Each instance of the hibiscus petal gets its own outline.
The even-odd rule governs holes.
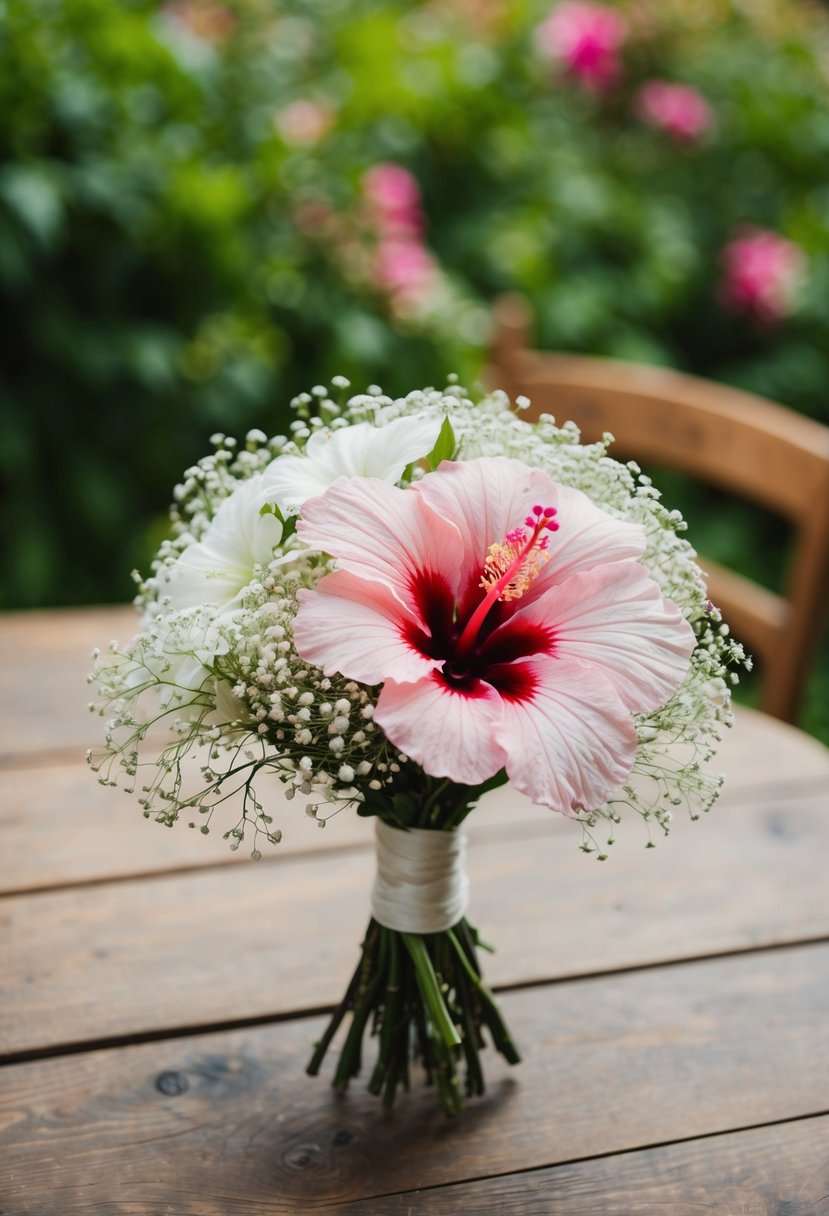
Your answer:
[[[374,720],[401,751],[419,764],[428,774],[471,786],[486,780],[504,767],[505,755],[495,739],[495,728],[500,719],[502,702],[496,691],[482,682],[463,690],[450,688],[437,672],[412,684],[400,684],[393,680],[386,681],[376,705]]]
[[[456,523],[462,537],[465,549],[475,554],[480,570],[490,546],[496,542],[502,542],[508,532],[523,524],[524,518],[534,504],[555,505],[559,489],[544,472],[512,459],[495,457],[477,459],[458,463],[442,462],[437,471],[412,487],[438,514]]]
[[[461,533],[465,550],[480,563],[472,579],[463,589],[463,596],[475,600],[478,580],[489,546],[504,539],[509,531],[521,526],[534,505],[556,507],[559,530],[547,534],[550,558],[524,596],[528,602],[538,597],[547,586],[598,565],[641,556],[645,548],[645,535],[642,526],[619,520],[599,508],[582,491],[554,483],[545,472],[512,459],[493,457],[440,465],[437,473],[416,484],[417,493],[445,518],[454,520]]]
[[[549,548],[552,560],[542,571],[531,592],[533,596],[540,595],[546,585],[566,579],[577,573],[626,559],[637,559],[644,553],[646,542],[644,529],[641,525],[621,520],[609,514],[594,504],[588,496],[573,487],[559,486],[557,502],[559,531],[550,537]]]
[[[417,586],[425,579],[439,578],[453,594],[464,558],[457,527],[435,514],[413,491],[391,487],[378,479],[341,479],[320,496],[305,502],[297,530],[302,540],[336,558],[339,567],[361,578],[387,587],[398,600],[422,621],[422,608],[418,606]]]
[[[376,582],[367,582],[346,571],[335,571],[322,579],[314,591],[298,590],[300,606],[294,625],[294,644],[300,657],[321,668],[328,677],[336,673],[369,684],[380,684],[391,672],[402,681],[419,679],[435,667],[437,662],[419,652],[406,637],[404,629],[412,624],[412,618],[392,595]]]
[[[579,660],[601,670],[629,711],[644,712],[658,708],[670,698],[684,679],[695,644],[694,632],[673,602],[663,599],[659,587],[638,562],[618,562],[572,576],[517,612],[514,619],[550,626],[554,634],[552,653],[558,658]]]
[[[602,806],[626,781],[633,766],[637,741],[632,719],[613,689],[598,670],[571,660],[560,660],[540,655],[513,666],[521,667],[520,696],[503,696],[501,721],[495,728],[495,737],[506,755],[505,767],[512,784],[535,803],[569,816]]]

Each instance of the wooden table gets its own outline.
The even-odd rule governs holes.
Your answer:
[[[439,1112],[432,1092],[420,1086],[388,1116],[359,1086],[340,1099],[330,1090],[331,1062],[317,1080],[303,1075],[309,1049],[351,972],[366,919],[373,862],[367,824],[341,816],[322,831],[274,791],[286,842],[258,865],[229,852],[221,839],[145,822],[132,798],[98,786],[81,758],[101,724],[85,713],[87,656],[91,646],[132,632],[132,616],[121,609],[8,616],[0,620],[2,768],[0,883],[5,994],[0,1022],[0,1212],[5,1216],[71,1216],[75,1213],[196,1216],[333,1212],[367,1216],[498,1212],[608,1216],[829,1212],[829,751],[791,728],[745,711],[721,750],[728,789],[713,814],[648,851],[638,823],[627,824],[605,865],[580,855],[572,825],[502,792],[471,821],[472,917],[499,947],[487,970],[526,1058],[515,1070],[487,1052],[488,1094],[451,1122]]]

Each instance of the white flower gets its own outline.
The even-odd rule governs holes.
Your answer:
[[[276,458],[265,471],[274,497],[286,511],[297,511],[306,499],[320,495],[339,477],[371,477],[393,484],[399,480],[408,464],[425,456],[435,447],[443,421],[442,416],[421,414],[410,417],[401,417],[381,427],[365,422],[335,430],[316,431],[309,439],[302,456],[285,455]]]
[[[145,669],[161,681],[159,690],[161,705],[177,704],[188,705],[187,692],[200,692],[208,687],[212,691],[216,685],[208,666],[216,656],[227,653],[229,646],[210,614],[200,610],[185,609],[170,616],[160,618],[151,630],[142,656]],[[198,702],[193,702],[192,712],[183,711],[181,717],[198,716]]]
[[[229,653],[230,644],[219,628],[211,610],[187,609],[166,616],[160,613],[155,619],[145,621],[143,630],[126,649],[108,654],[98,665],[98,680],[111,687],[119,686],[128,700],[135,700],[152,690],[164,711],[174,711],[180,720],[224,723],[248,717],[244,704],[236,697],[230,684],[215,677],[211,665],[216,656]]]
[[[283,532],[282,522],[270,511],[262,512],[262,507],[274,503],[273,492],[268,479],[261,473],[241,483],[219,506],[200,540],[191,541],[172,564],[157,572],[157,602],[148,604],[142,625],[154,644],[143,658],[147,671],[164,680],[167,689],[162,694],[162,703],[185,702],[184,691],[199,692],[212,677],[210,666],[215,657],[228,652],[229,646],[221,631],[221,622],[240,608],[242,595],[253,579],[255,567],[271,563]],[[241,715],[241,703],[236,701],[235,718]],[[226,697],[225,709],[229,711],[232,702]]]
[[[255,565],[269,565],[282,538],[282,522],[270,511],[262,514],[262,508],[275,502],[273,479],[263,473],[241,483],[220,505],[200,540],[191,542],[180,554],[174,563],[158,573],[159,596],[163,599],[163,610],[175,613],[184,609],[214,607],[220,617],[239,609],[242,594],[253,578]]]

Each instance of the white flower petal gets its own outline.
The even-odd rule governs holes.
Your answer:
[[[172,612],[211,604],[221,613],[237,607],[239,594],[251,582],[255,565],[269,563],[282,537],[282,525],[271,511],[261,515],[261,508],[273,501],[272,489],[263,473],[241,483],[221,504],[200,540],[193,542],[185,548],[171,567],[159,574],[160,594],[169,598],[169,608]]]
[[[318,495],[341,477],[371,477],[393,484],[399,480],[408,464],[425,456],[435,447],[443,419],[439,415],[418,415],[396,419],[384,426],[361,423],[331,431],[317,431],[310,438],[302,455],[286,455],[278,457],[265,470],[274,498],[286,510],[297,510],[307,499]]]

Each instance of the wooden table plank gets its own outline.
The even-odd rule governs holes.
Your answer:
[[[3,723],[0,756],[19,760],[38,752],[56,753],[62,749],[84,750],[101,739],[101,722],[89,714],[87,704],[93,698],[85,679],[92,667],[91,653],[94,647],[104,648],[112,638],[125,642],[137,632],[138,616],[130,606],[54,610],[3,614],[0,618],[0,719]]]
[[[7,790],[0,806],[0,894],[34,890],[249,861],[253,836],[234,854],[221,834],[238,821],[238,808],[229,804],[223,819],[215,821],[208,837],[188,828],[186,815],[173,829],[145,820],[136,798],[118,789],[101,786],[83,763],[27,767],[6,775]],[[274,779],[267,806],[284,835],[279,846],[260,845],[265,859],[278,859],[298,853],[312,853],[353,848],[374,849],[373,824],[350,809],[335,815],[324,830],[307,816],[305,807],[313,798],[300,794],[288,801],[283,786]],[[514,825],[527,823],[546,824],[551,831],[574,835],[573,825],[545,808],[536,807],[515,791],[487,794],[475,812],[475,823]],[[804,792],[814,787],[815,778],[806,776],[798,784]]]
[[[102,742],[101,722],[86,709],[92,694],[85,680],[92,666],[90,655],[94,647],[104,648],[112,638],[125,643],[138,629],[138,617],[131,605],[8,613],[0,616],[0,720],[4,723],[0,743],[0,763],[6,766],[61,762],[61,754],[77,749],[79,753]],[[755,719],[750,734],[730,733],[723,752],[734,759],[725,763],[722,769],[729,778],[732,770],[752,774],[755,785],[772,780],[782,771],[786,753],[794,752],[801,775],[825,773],[825,748],[794,728],[741,708],[739,712]]]
[[[186,818],[172,828],[146,821],[134,795],[99,785],[84,762],[47,767],[37,766],[7,774],[9,788],[0,805],[0,893],[6,893],[249,861],[253,843],[253,835],[234,853],[221,833],[236,824],[237,815],[229,814],[206,836],[187,827]],[[285,834],[279,847],[260,844],[264,854],[280,858],[298,852],[322,851],[360,846],[372,848],[372,826],[354,813],[341,813],[322,831],[306,816],[305,805],[311,799],[301,795],[288,802],[280,784],[275,780],[268,807]]]
[[[356,961],[356,949],[367,920],[374,857],[368,849],[284,858],[241,866],[9,898],[0,901],[8,993],[0,1018],[0,1043],[5,1053],[60,1049],[59,1045],[228,1023],[329,1006],[338,998]],[[603,865],[577,852],[577,827],[561,819],[477,825],[469,853],[473,918],[499,951],[484,962],[491,983],[511,985],[829,936],[825,867],[815,860],[829,855],[829,819],[823,795],[733,807],[700,823],[678,822],[675,838],[649,851],[635,823],[620,837],[611,860]]]
[[[6,1065],[0,1077],[0,1211],[46,1216],[96,1211],[184,1216],[353,1210],[354,1214],[501,1210],[609,1214],[706,1210],[797,1213],[827,1205],[826,1148],[825,1088],[829,1049],[829,944],[796,944],[829,936],[825,888],[829,751],[791,728],[744,710],[721,751],[728,793],[706,823],[677,823],[677,838],[647,853],[636,824],[628,824],[605,867],[579,856],[573,826],[500,790],[473,820],[473,914],[500,950],[486,965],[498,985],[534,985],[501,998],[528,1061],[515,1071],[489,1058],[490,1095],[451,1125],[436,1111],[433,1094],[418,1092],[389,1118],[360,1089],[343,1102],[301,1071],[320,1021],[298,1015],[336,999],[356,959],[373,867],[369,825],[345,815],[321,833],[303,815],[304,798],[285,806],[287,840],[268,863],[242,865],[218,838],[145,824],[133,800],[97,786],[79,756],[100,739],[100,722],[87,713],[89,649],[135,632],[131,608],[19,614],[0,618],[0,761],[5,792],[0,809],[0,890],[37,890],[0,899],[0,937],[9,953],[8,990],[0,1041],[11,1053],[55,1053],[55,1058]],[[176,1036],[131,1047],[124,1040]],[[104,1041],[108,1050],[71,1052]],[[773,1129],[734,1132],[767,1121]]]
[[[74,883],[217,865],[245,859],[252,845],[232,854],[218,829],[207,838],[187,829],[184,821],[171,830],[146,822],[134,796],[99,785],[81,757],[70,763],[43,765],[41,756],[33,755],[26,766],[0,775],[5,788],[0,805],[0,892],[24,891]],[[715,816],[773,786],[781,794],[826,790],[829,802],[829,751],[812,739],[762,715],[740,710],[736,727],[725,735],[719,760],[727,779]],[[285,835],[277,854],[371,844],[363,822],[350,811],[337,816],[323,832],[305,818],[303,795],[287,803],[280,784],[274,780],[268,803]],[[496,791],[475,814],[475,821],[502,816],[504,823],[534,819],[552,824],[559,818],[544,809],[536,809],[514,792]],[[222,819],[222,831],[236,823],[235,813]]]
[[[663,1147],[459,1185],[348,1204],[335,1210],[342,1216],[433,1216],[438,1209],[443,1216],[474,1212],[475,1216],[700,1216],[736,1216],[816,1216],[829,1210],[829,1117],[797,1121]]]
[[[8,1067],[0,1075],[0,1193],[15,1216],[66,1216],[96,1210],[156,1216],[228,1216],[333,1211],[337,1203],[529,1170],[825,1112],[829,1058],[829,946],[802,947],[579,981],[506,994],[504,1012],[526,1054],[517,1070],[489,1058],[490,1093],[450,1124],[437,1110],[433,1094],[419,1087],[390,1118],[359,1089],[339,1100],[322,1081],[301,1074],[310,1040],[321,1031],[319,1019],[63,1057]]]

